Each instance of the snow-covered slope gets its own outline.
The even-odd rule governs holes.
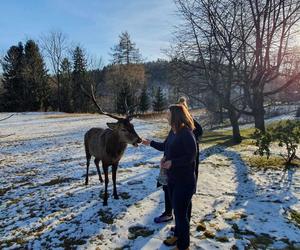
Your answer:
[[[129,145],[120,164],[117,176],[119,200],[114,200],[112,196],[112,180],[109,184],[110,196],[107,207],[103,207],[100,195],[104,186],[99,183],[95,166],[91,166],[89,186],[84,186],[85,166],[85,158],[83,146],[83,135],[90,127],[103,126],[112,119],[97,115],[74,115],[33,113],[17,114],[0,124],[0,249],[16,249],[20,248],[41,249],[169,249],[162,244],[162,240],[170,234],[169,228],[173,223],[158,225],[152,219],[163,211],[163,191],[155,186],[161,152],[142,146],[135,148]],[[250,241],[258,246],[264,242],[263,248],[268,245],[278,249],[289,246],[300,247],[300,229],[288,220],[289,209],[300,210],[300,170],[292,169],[285,173],[278,170],[254,171],[243,162],[241,155],[247,153],[229,148],[213,146],[202,147],[200,171],[197,192],[193,199],[193,212],[191,226],[191,249],[243,249]],[[142,137],[150,138],[165,125],[164,121],[156,122],[133,120],[136,130]],[[199,229],[206,227],[206,232]]]

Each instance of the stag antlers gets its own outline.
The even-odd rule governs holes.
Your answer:
[[[131,119],[137,116],[135,115],[129,115],[129,109],[128,107],[126,98],[125,97],[125,102],[126,118],[115,115],[112,114],[107,112],[104,112],[100,106],[97,102],[95,96],[95,91],[93,86],[92,84],[90,85],[91,89],[91,94],[90,94],[86,91],[82,85],[80,85],[81,88],[84,94],[90,98],[93,102],[97,108],[100,114],[102,114],[108,116],[117,120],[127,119],[129,120],[133,120]]]

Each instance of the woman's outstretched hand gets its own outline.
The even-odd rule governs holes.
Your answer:
[[[142,139],[142,144],[146,146],[149,146],[151,142],[150,140],[146,139]]]

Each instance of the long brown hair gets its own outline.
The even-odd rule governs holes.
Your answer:
[[[188,111],[186,107],[180,104],[173,104],[175,105],[171,105],[169,108],[171,115],[171,122],[170,120],[171,126],[176,130],[174,131],[179,132],[181,128],[185,126],[193,130],[195,129],[194,122],[192,117]]]

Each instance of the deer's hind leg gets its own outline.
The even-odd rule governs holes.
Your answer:
[[[102,163],[103,169],[105,177],[105,191],[103,201],[103,206],[107,206],[108,195],[107,191],[107,187],[109,182],[108,175],[108,169],[109,165],[104,163],[103,161]]]
[[[87,166],[86,170],[86,174],[85,185],[88,185],[88,178],[89,168],[91,157],[91,156],[87,151],[86,153],[86,166]]]
[[[101,161],[97,158],[95,158],[94,162],[96,166],[99,178],[100,182],[103,183],[103,178],[102,180],[101,172],[99,166],[99,162]]]

